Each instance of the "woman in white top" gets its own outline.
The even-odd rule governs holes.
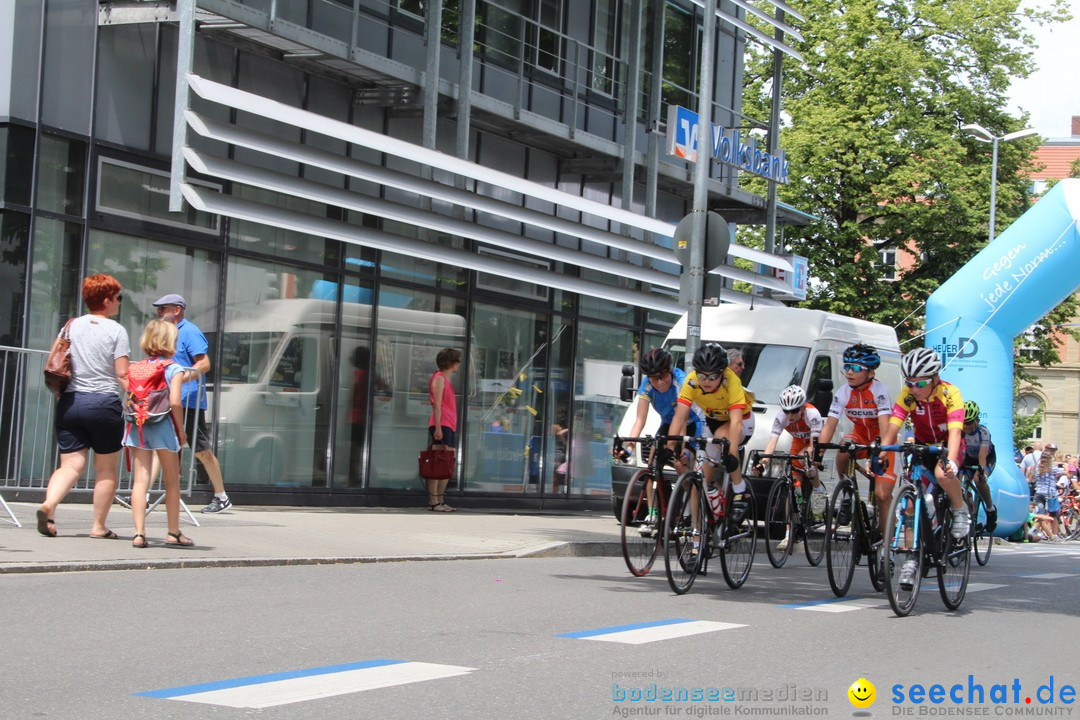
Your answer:
[[[87,469],[90,449],[94,451],[95,482],[93,500],[93,520],[89,537],[114,540],[118,536],[106,527],[106,518],[115,495],[124,426],[119,390],[126,391],[130,349],[127,331],[110,317],[119,313],[122,300],[120,283],[112,276],[101,274],[85,278],[81,294],[90,313],[72,320],[69,330],[72,378],[57,403],[55,427],[61,463],[49,479],[45,500],[36,513],[38,533],[48,537],[56,537],[55,510]]]

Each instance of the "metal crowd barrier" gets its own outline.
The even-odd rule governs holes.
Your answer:
[[[54,420],[56,401],[51,392],[43,383],[43,370],[49,352],[0,345],[0,520],[22,527],[3,497],[26,491],[39,491],[43,494],[53,471],[58,466],[59,456],[55,441]],[[182,499],[191,496],[196,476],[194,452],[182,447],[187,456],[187,479],[181,478],[181,505],[191,524],[199,524]],[[131,507],[120,495],[130,495],[132,475],[121,457],[116,497],[124,506]],[[87,473],[80,478],[71,493],[93,493],[93,468],[91,463]],[[161,493],[150,505],[149,510],[155,509],[165,497],[161,481],[158,477],[149,487],[150,496]],[[200,398],[205,397],[205,382],[201,375],[198,381]]]

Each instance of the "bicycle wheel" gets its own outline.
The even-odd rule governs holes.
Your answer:
[[[1070,507],[1067,511],[1063,511],[1061,517],[1061,522],[1067,539],[1072,540],[1080,537],[1080,514],[1075,507]]]
[[[971,541],[977,563],[981,566],[985,566],[989,559],[993,546],[993,535],[985,530],[985,506],[981,494],[973,488],[965,488],[965,500],[968,504],[972,526],[971,535]]]
[[[780,478],[773,484],[768,497],[765,521],[765,545],[769,561],[774,568],[781,568],[792,553],[795,542],[793,516],[791,504],[790,478]],[[783,550],[779,547],[781,543],[786,543]]]
[[[819,518],[812,513],[812,492],[802,505],[802,533],[804,537],[804,552],[810,565],[815,567],[820,564],[825,551],[825,545],[828,532],[827,512],[828,506],[826,505],[825,511]]]
[[[902,488],[893,501],[887,517],[884,542],[885,551],[882,563],[882,571],[885,577],[887,593],[891,607],[898,616],[907,616],[914,607],[921,587],[924,545],[923,540],[915,531],[915,515],[909,515],[917,510],[917,494],[914,486],[909,484]],[[907,562],[914,562],[914,570],[911,585],[900,586],[901,574]],[[920,520],[925,522],[925,514]]]
[[[655,525],[643,524],[649,515],[648,490],[651,485],[654,492],[654,504],[660,505],[659,493],[663,491],[656,487],[654,473],[649,469],[642,469],[637,472],[628,483],[621,510],[621,544],[623,556],[627,566],[632,575],[639,577],[646,575],[653,565],[659,551],[662,535],[663,520],[658,517]]]
[[[854,512],[856,505],[855,492],[849,479],[843,476],[838,482],[833,491],[826,513],[827,531],[824,544],[829,583],[832,590],[837,597],[845,596],[850,586],[858,556],[858,529]]]
[[[702,487],[700,474],[689,472],[683,474],[677,481],[669,501],[665,527],[666,539],[664,543],[665,572],[670,586],[676,594],[683,594],[689,591],[702,567],[703,555],[699,548],[695,554],[693,546],[693,520],[697,519],[699,527],[703,527],[704,512],[709,511]]]
[[[721,567],[725,580],[732,589],[738,589],[744,584],[750,572],[756,547],[756,502],[751,485],[746,482],[746,509],[740,521],[736,523],[730,523],[730,514],[732,509],[731,490],[729,485],[725,516],[717,521],[724,524],[724,532],[720,544],[720,553]]]
[[[947,509],[942,520],[942,531],[939,539],[941,556],[938,566],[938,581],[940,593],[945,606],[950,610],[957,610],[962,602],[966,593],[970,569],[971,543],[971,532],[958,540],[952,537],[951,532],[954,517],[952,510]]]

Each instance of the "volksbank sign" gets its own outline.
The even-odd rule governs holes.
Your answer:
[[[711,139],[712,157],[724,163],[777,182],[787,185],[789,164],[782,149],[777,157],[758,148],[754,137],[745,138],[739,129],[729,129],[714,124],[711,129]],[[697,150],[701,134],[698,114],[680,106],[670,105],[668,109],[667,132],[667,153],[693,162],[697,162]]]

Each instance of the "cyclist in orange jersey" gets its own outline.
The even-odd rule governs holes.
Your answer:
[[[843,352],[844,371],[848,384],[840,388],[835,395],[820,435],[820,442],[827,443],[831,441],[840,420],[846,415],[853,423],[853,430],[843,439],[859,444],[872,444],[875,439],[884,437],[888,429],[892,405],[891,395],[885,385],[874,376],[881,362],[879,353],[875,347],[858,342]],[[884,517],[890,503],[896,477],[894,472],[895,462],[889,462],[888,469],[875,482],[874,490],[880,527],[884,530]],[[841,474],[848,474],[849,453],[838,452],[836,456],[836,469]]]

